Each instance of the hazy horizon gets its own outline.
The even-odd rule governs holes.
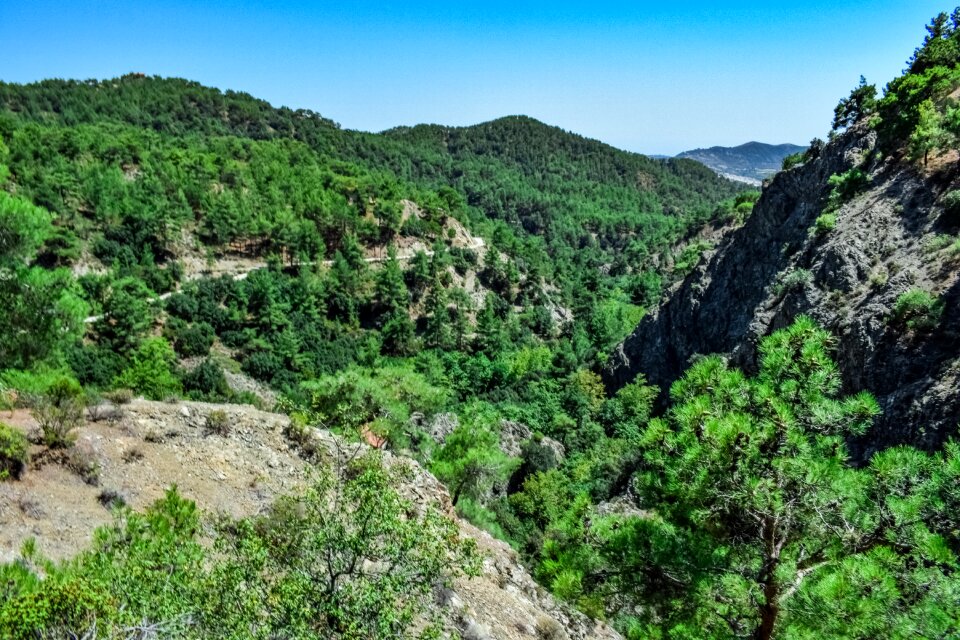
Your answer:
[[[243,91],[276,105],[311,109],[351,129],[375,131],[426,123],[463,127],[518,113],[627,150],[653,155],[673,155],[690,149],[740,145],[749,141],[802,145],[828,131],[833,108],[862,75],[880,87],[900,73],[932,16],[951,7],[925,0],[909,3],[875,0],[840,5],[822,0],[797,5],[783,2],[690,2],[681,7],[651,3],[615,3],[587,9],[572,3],[537,3],[522,5],[427,2],[388,8],[369,1],[329,4],[228,1],[213,9],[206,3],[186,1],[130,3],[104,2],[88,7],[45,0],[34,2],[7,2],[0,6],[0,24],[6,25],[8,53],[0,61],[0,80],[25,83],[47,78],[104,79],[132,72],[188,78],[223,90]]]

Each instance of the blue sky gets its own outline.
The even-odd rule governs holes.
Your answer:
[[[860,74],[881,86],[900,73],[933,15],[952,6],[925,0],[769,1],[500,2],[272,2],[245,0],[198,2],[0,0],[0,27],[3,35],[0,80],[25,83],[49,77],[106,78],[129,72],[185,77],[224,89],[242,90],[275,104],[313,109],[349,128],[372,130],[428,122],[465,126],[509,114],[525,114],[629,150],[650,153],[674,153],[694,147],[737,144],[751,140],[804,143],[827,132],[834,104],[856,84]]]

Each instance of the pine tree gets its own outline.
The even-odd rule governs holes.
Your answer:
[[[451,290],[450,295],[450,301],[453,306],[453,323],[452,330],[455,347],[460,351],[464,351],[466,347],[466,338],[470,331],[470,327],[469,314],[472,309],[472,302],[469,296],[464,289],[458,287]]]
[[[427,314],[425,333],[425,340],[428,346],[440,349],[446,349],[450,347],[452,340],[449,314],[446,293],[438,278],[431,288],[426,301]]]
[[[404,281],[404,275],[397,257],[396,249],[392,244],[388,250],[388,258],[383,267],[376,275],[376,300],[378,304],[384,311],[385,316],[399,309],[407,310],[411,296]]]
[[[496,298],[492,293],[488,293],[484,305],[477,314],[477,320],[476,333],[474,341],[474,350],[493,358],[503,350],[505,341],[503,329],[503,321],[496,315]]]

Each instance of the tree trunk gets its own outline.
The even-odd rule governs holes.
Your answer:
[[[779,588],[775,578],[771,575],[768,580],[764,585],[764,603],[760,608],[760,624],[755,633],[756,640],[770,640],[773,636],[774,630],[779,613]]]
[[[769,640],[773,638],[775,628],[779,613],[780,586],[777,581],[776,573],[784,540],[777,541],[777,524],[775,519],[766,517],[763,527],[762,534],[764,545],[764,562],[759,581],[763,588],[764,602],[759,608],[760,623],[755,632],[754,636],[755,640]]]
[[[452,498],[452,505],[456,506],[466,483],[465,480],[458,484]]]

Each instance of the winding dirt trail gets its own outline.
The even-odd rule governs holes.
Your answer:
[[[232,280],[239,281],[246,279],[251,272],[268,267],[266,262],[258,262],[243,271],[231,274]],[[397,261],[409,261],[418,253],[423,253],[429,257],[434,255],[434,250],[424,249],[426,250],[408,251],[397,254]],[[485,241],[479,237],[473,237],[471,243],[463,249],[476,250],[485,246]],[[387,261],[389,257],[380,255],[362,258],[365,263],[381,263]],[[166,300],[175,293],[179,292],[179,289],[167,292],[156,297],[148,299],[148,302],[156,302]],[[204,272],[197,272],[188,275],[183,279],[186,283],[203,277],[208,274]],[[83,322],[90,324],[102,319],[104,314],[86,317]],[[310,266],[318,263],[311,261],[296,264],[292,266]],[[319,263],[327,267],[332,266],[334,260],[324,260]]]

